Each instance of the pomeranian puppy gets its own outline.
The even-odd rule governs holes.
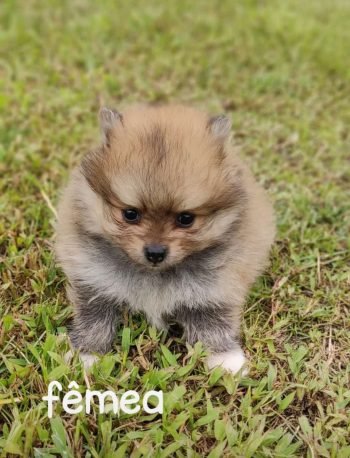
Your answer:
[[[189,344],[202,341],[209,353],[208,368],[220,365],[234,374],[243,368],[245,357],[239,343],[240,313],[248,290],[266,264],[275,229],[273,211],[264,191],[230,145],[231,127],[229,119],[222,115],[211,117],[195,109],[183,106],[143,106],[130,108],[122,113],[106,108],[100,109],[101,145],[83,157],[81,165],[75,169],[59,206],[56,250],[59,261],[70,282],[69,296],[75,306],[75,315],[70,332],[70,339],[74,349],[79,349],[86,366],[95,360],[92,354],[108,352],[112,347],[117,323],[124,309],[143,312],[151,324],[161,330],[173,323],[179,323]]]

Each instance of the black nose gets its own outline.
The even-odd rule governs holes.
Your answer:
[[[147,245],[144,250],[145,251],[145,255],[148,261],[155,264],[162,262],[165,258],[167,253],[167,248],[164,246],[156,244],[150,244],[152,245]]]

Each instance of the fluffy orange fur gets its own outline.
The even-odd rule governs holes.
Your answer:
[[[117,124],[110,132],[107,145],[87,156],[83,163],[83,171],[92,188],[103,197],[106,206],[104,214],[106,219],[105,232],[137,262],[145,263],[142,249],[145,244],[155,242],[169,247],[169,258],[160,268],[165,268],[170,264],[180,261],[191,252],[200,250],[219,241],[221,236],[232,222],[232,217],[242,208],[245,190],[242,184],[242,172],[237,156],[225,152],[226,146],[222,139],[214,137],[209,128],[207,115],[194,109],[181,106],[166,106],[162,107],[132,108],[123,113],[123,121]],[[194,225],[186,231],[175,226],[175,215],[184,211],[192,212],[197,216]],[[139,225],[130,225],[123,220],[121,210],[129,207],[137,208],[141,211],[142,219]]]
[[[178,298],[175,285],[177,281],[189,307],[195,308],[214,303],[224,304],[233,335],[238,331],[240,309],[249,287],[265,265],[275,230],[273,209],[264,191],[238,156],[231,144],[229,122],[225,117],[210,118],[206,113],[184,106],[130,107],[121,114],[109,110],[100,112],[103,137],[102,145],[88,154],[74,173],[60,205],[58,227],[57,254],[72,284],[77,279],[92,288],[98,296],[118,299],[117,287],[104,279],[110,274],[104,270],[102,261],[89,269],[89,263],[95,263],[89,252],[89,244],[98,237],[128,260],[122,269],[114,253],[116,276],[128,267],[124,282],[134,282],[134,288],[141,288],[136,300],[128,289],[118,298],[132,308],[143,310],[153,323],[160,326],[163,321],[156,313],[174,313],[181,300],[181,292]],[[167,247],[168,254],[164,262],[152,267],[144,256],[144,246],[155,243]],[[175,216],[182,212],[188,212],[196,216],[193,225],[188,228],[178,227]],[[129,224],[123,217],[122,211],[127,208],[139,209],[141,217],[137,224]],[[213,280],[200,283],[196,275],[196,267],[203,272],[214,272]],[[163,277],[155,277],[156,273],[169,272],[166,288]],[[219,354],[220,345],[214,346],[204,336],[213,352]],[[148,282],[153,291],[142,290]],[[77,298],[78,310],[84,310]],[[147,271],[152,272],[148,281]],[[119,291],[125,287],[120,283]],[[202,254],[201,260],[195,255]]]

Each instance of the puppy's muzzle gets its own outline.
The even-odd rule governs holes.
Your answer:
[[[157,244],[151,244],[144,247],[144,253],[147,260],[151,263],[155,265],[161,263],[166,258],[168,249],[165,246]]]

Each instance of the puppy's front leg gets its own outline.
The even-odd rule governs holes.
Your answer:
[[[72,324],[69,331],[69,336],[73,347],[81,351],[80,355],[85,367],[91,366],[97,358],[90,353],[105,353],[111,350],[115,334],[117,321],[121,313],[121,306],[116,299],[111,299],[103,295],[92,287],[77,283],[72,286],[72,296],[76,309]]]
[[[231,308],[224,305],[213,305],[205,307],[192,308],[183,305],[176,310],[168,319],[179,322],[183,327],[185,332],[185,336],[190,345],[200,340],[209,349],[210,353],[208,360],[208,364],[209,368],[220,366],[233,373],[239,372],[243,367],[246,361],[244,354],[238,342],[239,320],[235,323],[230,312]]]

